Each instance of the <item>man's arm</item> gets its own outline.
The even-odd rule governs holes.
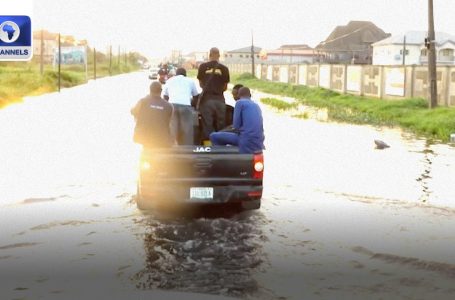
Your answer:
[[[198,69],[197,78],[199,82],[200,87],[203,88],[204,88],[203,81],[203,74],[204,76],[202,69],[202,65],[200,65]]]
[[[168,85],[164,85],[164,88],[162,92],[162,97],[166,100],[168,101],[169,100],[169,96]]]
[[[242,125],[242,121],[241,117],[242,111],[241,113],[242,107],[242,103],[239,101],[237,101],[234,108],[233,125],[234,128],[238,130]]]
[[[193,80],[192,79],[190,84],[191,86],[191,95],[193,96],[197,96],[199,93]]]
[[[131,114],[135,117],[133,118],[137,118],[137,117],[139,113],[142,101],[141,100],[137,102],[135,106],[131,109]]]
[[[229,81],[230,83],[230,77],[229,70],[226,66],[225,68],[225,83],[223,91],[226,91],[228,86]]]

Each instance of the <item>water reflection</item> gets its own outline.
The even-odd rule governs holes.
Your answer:
[[[232,207],[222,211],[206,208],[201,208],[184,214],[175,215],[168,212],[161,212],[148,215],[139,222],[144,222],[147,227],[147,231],[144,236],[145,260],[145,268],[133,276],[137,287],[141,289],[163,289],[234,296],[244,296],[253,293],[258,290],[258,284],[253,276],[264,260],[262,248],[265,237],[261,230],[261,225],[264,221],[264,216],[259,212],[252,212],[238,213]]]
[[[420,152],[422,152],[424,156],[421,160],[423,166],[423,170],[419,177],[415,180],[421,183],[422,195],[420,196],[419,201],[425,203],[430,199],[430,195],[432,192],[429,187],[429,181],[431,180],[432,160],[436,157],[436,153],[430,148],[432,143],[430,141],[426,141],[424,150]]]

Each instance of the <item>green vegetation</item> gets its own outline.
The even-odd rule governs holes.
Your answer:
[[[285,101],[274,98],[262,98],[261,101],[263,103],[274,107],[278,109],[279,110],[286,110],[293,109],[297,108],[298,104],[298,102],[295,102],[289,103]]]
[[[196,78],[197,74],[197,71],[199,70],[195,69],[187,69],[187,76],[189,77]]]
[[[45,63],[42,76],[40,70],[40,65],[38,61],[34,60],[28,62],[0,62],[0,109],[12,103],[20,102],[24,96],[30,96],[37,95],[58,90],[58,70],[51,65]],[[96,74],[97,78],[113,75],[134,71],[138,69],[137,60],[138,53],[130,53],[126,60],[118,60],[118,57],[113,57],[111,63],[111,72],[109,72],[109,59],[103,53],[97,53]],[[88,67],[86,72],[84,65],[61,65],[61,87],[64,88],[75,86],[85,83],[87,79],[93,79],[94,75],[93,52],[88,52]]]
[[[411,131],[418,135],[422,135],[440,140],[444,142],[448,141],[451,133],[455,133],[455,108],[443,107],[428,109],[427,101],[423,99],[386,100],[343,94],[321,88],[312,88],[304,86],[272,82],[257,79],[248,74],[234,75],[230,78],[232,83],[240,83],[263,92],[281,96],[294,97],[298,103],[319,108],[326,108],[330,119],[338,121],[361,124],[369,124],[383,126],[398,126]],[[266,104],[270,105],[282,110],[295,109],[292,105],[284,101],[271,98],[261,100]],[[307,115],[298,115],[296,117],[307,118]]]

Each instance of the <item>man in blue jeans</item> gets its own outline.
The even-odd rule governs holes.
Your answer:
[[[192,79],[186,77],[186,71],[183,67],[176,70],[176,75],[167,80],[163,90],[163,98],[173,104],[174,112],[171,120],[170,129],[172,138],[178,145],[194,145],[193,119],[193,108],[191,105],[191,101],[192,97],[198,95],[198,92],[195,83]]]
[[[239,146],[239,153],[260,153],[264,148],[264,136],[262,112],[258,104],[252,101],[250,89],[246,87],[241,87],[238,92],[239,99],[236,102],[234,110],[234,114],[233,125],[235,132],[214,132],[210,134],[210,138],[212,145],[228,145]]]

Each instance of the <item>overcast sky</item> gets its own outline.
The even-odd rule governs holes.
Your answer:
[[[102,49],[112,44],[114,49],[136,50],[149,57],[166,55],[173,49],[178,49],[186,53],[192,51],[207,51],[211,46],[216,46],[223,50],[231,50],[251,45],[251,32],[253,31],[255,45],[268,49],[274,49],[283,44],[307,44],[313,47],[325,39],[337,25],[346,25],[350,20],[371,21],[386,32],[394,34],[401,34],[409,30],[428,30],[428,0],[281,0],[116,0],[0,0],[2,14],[22,13],[32,15],[34,30],[43,28],[64,34],[71,34],[80,39],[87,39],[90,45]],[[435,20],[436,31],[442,31],[455,35],[455,0],[434,0]]]

